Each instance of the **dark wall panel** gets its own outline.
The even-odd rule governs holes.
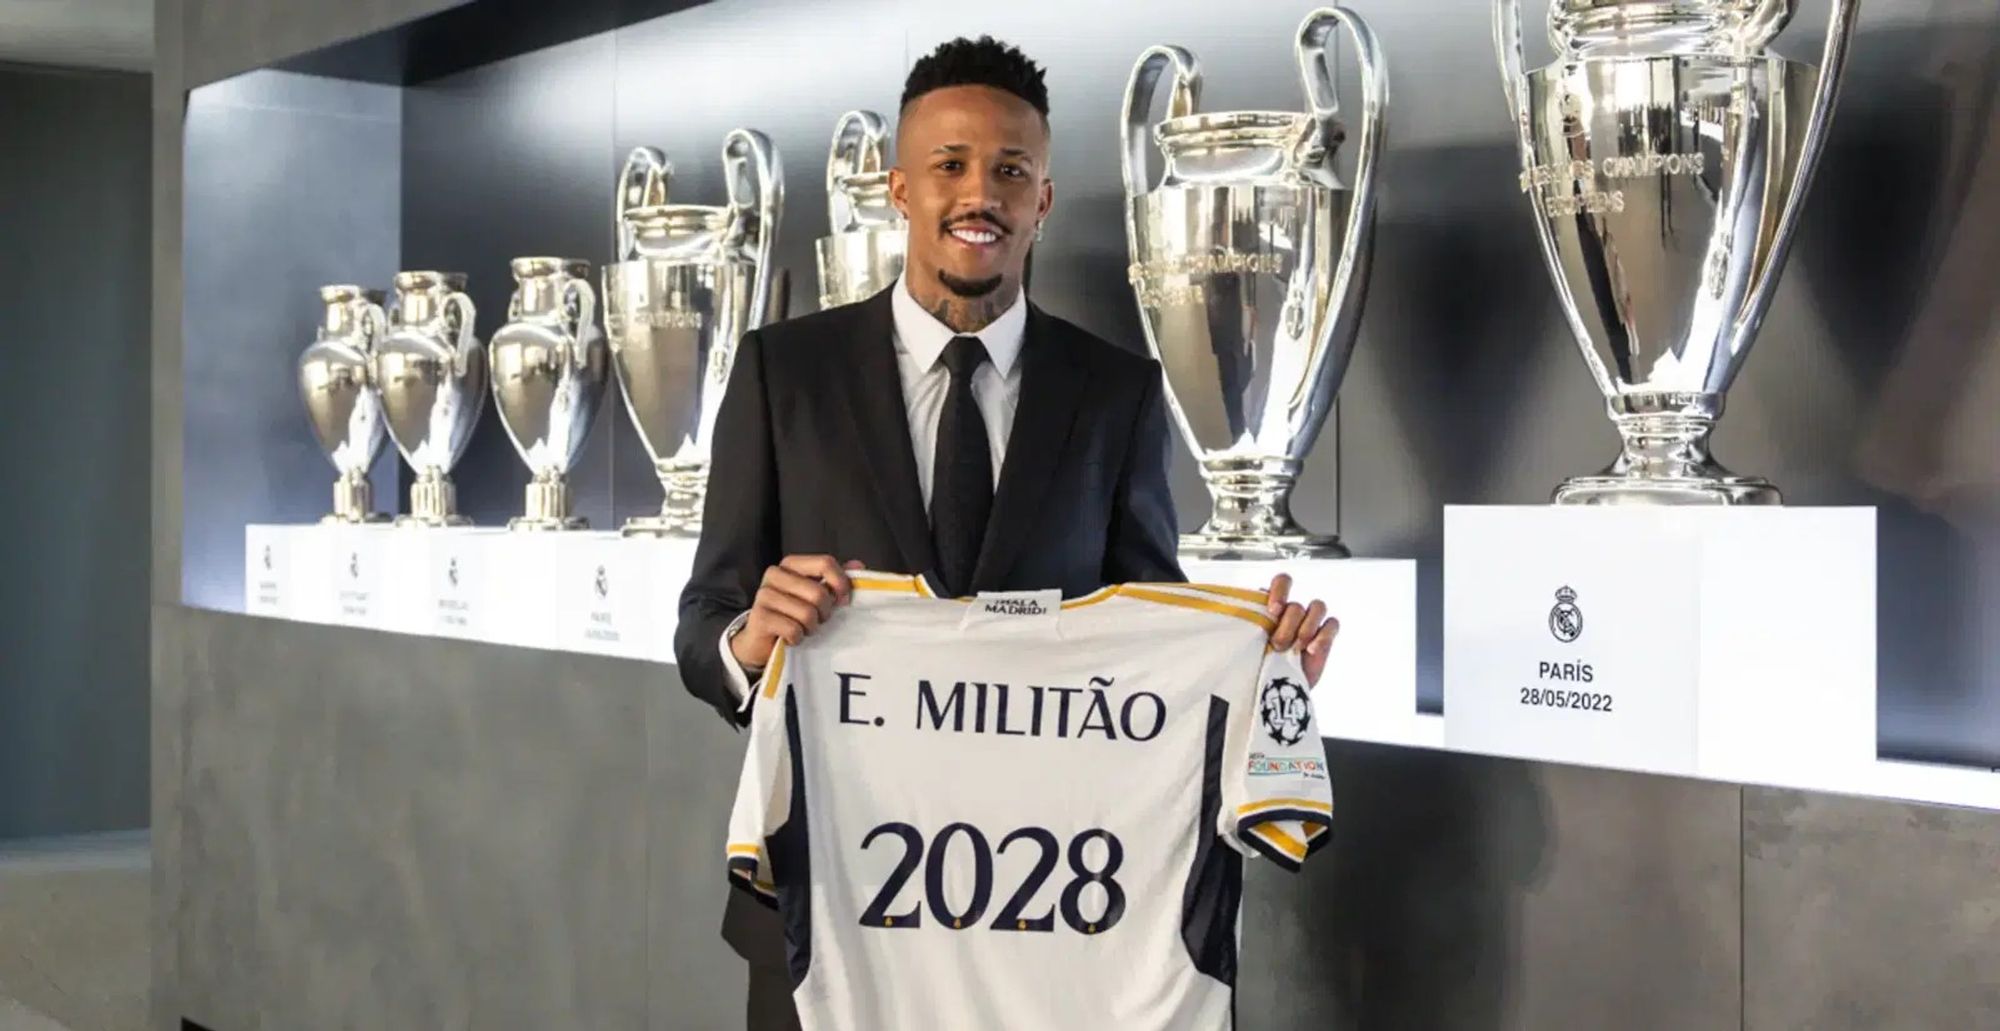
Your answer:
[[[192,93],[186,120],[182,322],[183,354],[182,601],[206,607],[242,608],[243,526],[252,522],[309,522],[330,511],[334,470],[311,433],[296,385],[296,359],[311,341],[320,317],[319,285],[352,282],[387,290],[397,265],[401,168],[400,95],[394,88],[262,71]],[[396,484],[397,456],[387,439],[371,475],[377,511],[403,511]]]
[[[0,69],[0,292],[0,344],[8,354],[0,389],[0,540],[6,541],[7,573],[0,581],[0,838],[140,827],[146,824],[147,743],[146,610],[148,478],[148,81],[143,75]]]

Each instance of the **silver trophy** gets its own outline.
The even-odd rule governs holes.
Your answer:
[[[395,276],[395,303],[389,311],[389,332],[375,353],[374,374],[392,439],[414,474],[409,512],[396,523],[429,526],[468,525],[470,521],[457,513],[450,473],[470,440],[487,396],[486,355],[475,334],[475,307],[463,290],[467,278],[463,274],[429,271],[407,271]]]
[[[1557,61],[1524,74],[1519,0],[1494,0],[1495,41],[1521,154],[1520,189],[1531,197],[1543,252],[1565,315],[1622,439],[1622,453],[1603,473],[1569,479],[1553,493],[1557,504],[1777,504],[1782,498],[1770,482],[1731,473],[1712,459],[1708,443],[1728,389],[1752,344],[1793,238],[1805,194],[1823,147],[1857,0],[1835,0],[1820,68],[1776,56],[1765,48],[1793,16],[1791,0],[1551,0],[1548,21]]]
[[[373,511],[372,489],[367,475],[382,447],[384,432],[379,395],[370,381],[372,356],[385,331],[384,292],[351,285],[321,286],[322,320],[313,343],[300,355],[297,372],[300,391],[314,434],[339,474],[334,487],[332,512],[321,520],[330,523],[380,522],[388,517]]]
[[[509,307],[509,322],[492,335],[488,348],[494,402],[505,429],[532,476],[526,489],[525,514],[509,521],[510,530],[584,529],[588,522],[573,514],[573,496],[566,479],[587,439],[609,376],[606,344],[596,325],[596,295],[590,283],[591,269],[589,262],[551,257],[517,258],[509,264],[517,285]]]
[[[889,132],[883,117],[871,111],[849,111],[836,123],[827,170],[826,181],[832,234],[815,243],[822,309],[865,300],[891,285],[902,272],[907,238],[907,224],[890,199],[886,152]]]
[[[671,167],[659,151],[645,146],[631,152],[620,178],[616,203],[617,261],[604,269],[606,324],[613,361],[629,413],[666,492],[661,514],[628,519],[622,533],[699,535],[714,423],[741,335],[762,324],[769,315],[774,241],[782,207],[783,183],[778,154],[764,133],[740,128],[727,134],[723,149],[729,202],[722,207],[667,203]]]
[[[1122,134],[1131,279],[1149,347],[1164,369],[1168,399],[1181,431],[1198,460],[1213,501],[1211,516],[1180,544],[1188,554],[1226,558],[1339,557],[1348,553],[1335,536],[1310,533],[1293,519],[1289,499],[1304,461],[1324,422],[1351,356],[1368,277],[1378,163],[1388,89],[1386,69],[1375,36],[1362,20],[1344,8],[1329,6],[1306,16],[1294,46],[1310,112],[1197,112],[1202,76],[1194,54],[1178,46],[1155,46],[1142,53],[1126,90]],[[1335,151],[1345,136],[1329,47],[1340,26],[1352,36],[1362,87],[1362,116],[1353,186],[1343,183],[1334,167]],[[1147,122],[1161,78],[1172,76],[1166,118],[1151,130],[1165,161],[1161,183],[1147,187]]]

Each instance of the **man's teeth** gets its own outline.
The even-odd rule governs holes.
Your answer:
[[[952,235],[964,241],[977,244],[985,244],[997,241],[998,237],[997,233],[987,230],[968,228],[958,228],[951,231]]]

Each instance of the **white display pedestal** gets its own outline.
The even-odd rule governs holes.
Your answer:
[[[250,614],[399,632],[671,662],[679,595],[692,561],[694,541],[662,538],[622,538],[611,532],[528,533],[495,528],[401,528],[382,525],[252,525],[246,528],[245,610]]]
[[[1417,573],[1415,560],[1359,558],[1311,561],[1225,561],[1182,558],[1182,567],[1189,580],[1263,590],[1279,572],[1292,574],[1291,599],[1305,605],[1320,599],[1341,626],[1313,699],[1316,715],[1324,736],[1396,744],[1437,746],[1441,735],[1437,720],[1418,714],[1416,672]]]
[[[1762,784],[1824,788],[1865,778],[1876,763],[1876,545],[1873,508],[1453,507],[1445,509],[1444,628],[1445,745],[1455,750]]]
[[[518,533],[496,528],[435,528],[311,524],[249,526],[246,530],[245,609],[249,614],[671,663],[679,596],[692,567],[693,540],[623,537],[611,532]],[[1184,571],[1193,580],[1262,590],[1279,571],[1294,575],[1293,600],[1324,600],[1342,627],[1316,695],[1321,725],[1329,736],[1404,744],[1438,744],[1437,721],[1416,712],[1416,563],[1411,560],[1376,559],[1257,562],[1184,560]]]

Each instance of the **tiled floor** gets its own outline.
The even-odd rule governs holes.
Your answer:
[[[0,843],[0,1031],[141,1031],[145,1025],[149,970],[147,935],[149,878],[147,837],[142,832]]]

